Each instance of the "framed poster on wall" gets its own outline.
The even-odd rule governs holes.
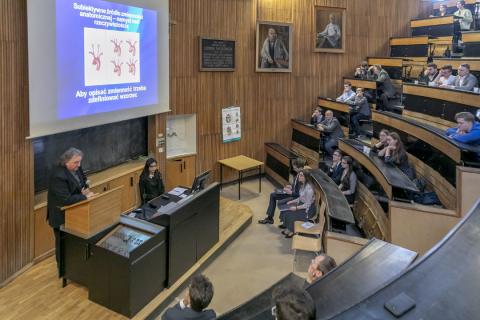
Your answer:
[[[240,107],[236,107],[232,106],[232,107],[222,109],[222,123],[223,139],[223,143],[239,140],[241,139],[241,118]]]

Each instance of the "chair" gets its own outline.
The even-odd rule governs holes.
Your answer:
[[[319,222],[309,229],[306,229],[301,226],[304,223],[301,221],[296,221],[294,233],[300,233],[314,235],[317,237],[313,238],[303,236],[296,234],[293,236],[292,243],[292,250],[294,250],[293,272],[295,272],[296,254],[297,250],[309,251],[313,251],[317,254],[322,251],[322,244],[323,236],[322,238],[325,222],[325,213],[326,205],[323,201],[314,218],[319,217]]]

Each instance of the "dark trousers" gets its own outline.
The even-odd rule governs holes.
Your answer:
[[[381,103],[382,101],[382,106],[378,106],[377,105],[376,110],[380,110],[385,111],[388,109],[388,98],[389,98],[386,93],[385,93],[381,90],[378,91],[380,97]]]
[[[267,215],[269,218],[273,218],[274,216],[275,211],[277,203],[276,202],[276,201],[285,199],[290,198],[290,195],[284,194],[277,194],[274,192],[270,194],[270,196],[269,205],[267,211]],[[293,198],[291,199],[287,201],[289,201],[293,199],[295,198]]]
[[[353,122],[355,127],[356,135],[361,135],[361,130],[359,122],[359,120],[366,120],[370,119],[370,116],[362,113],[357,113],[357,114],[353,116]]]
[[[338,140],[332,139],[325,141],[324,145],[325,149],[329,154],[332,157],[335,150],[331,147],[338,146]]]
[[[57,265],[58,270],[60,270],[61,249],[61,242],[60,238],[61,236],[60,229],[58,228],[53,228],[54,233],[55,237],[55,253]]]

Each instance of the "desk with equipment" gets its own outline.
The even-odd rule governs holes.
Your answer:
[[[328,99],[322,97],[318,97],[318,106],[322,107],[324,115],[327,110],[331,110],[333,112],[333,116],[339,121],[345,136],[348,136],[349,132],[350,118],[350,106],[342,102],[339,102]]]
[[[416,118],[417,120],[426,122],[432,125],[437,124],[441,125],[440,128],[444,129],[457,126],[455,119],[455,114],[466,111],[475,115],[480,107],[480,96],[473,92],[440,88],[438,87],[410,84],[404,84],[403,88],[403,92],[405,99],[405,104],[403,114],[405,116]]]

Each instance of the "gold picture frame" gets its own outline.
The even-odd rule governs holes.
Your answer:
[[[318,6],[314,6],[314,23],[313,27],[314,47],[314,52],[339,53],[345,53],[345,48],[346,12],[345,8]]]

